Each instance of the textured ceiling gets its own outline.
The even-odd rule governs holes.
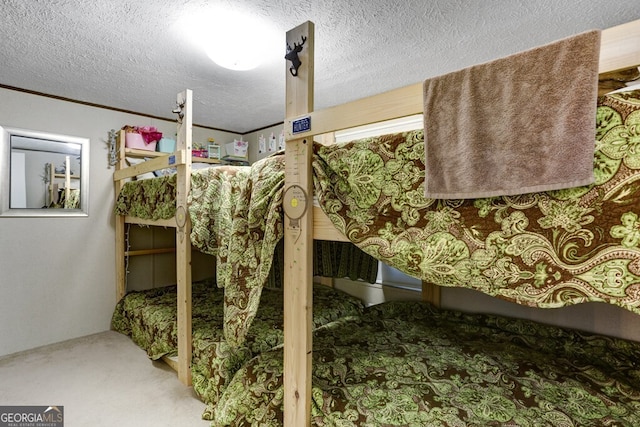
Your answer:
[[[500,57],[593,28],[605,28],[640,18],[638,0],[333,0],[90,0],[2,0],[0,7],[0,85],[8,86],[149,115],[173,119],[171,112],[177,92],[189,87],[194,92],[194,124],[243,133],[280,122],[284,115],[285,48],[284,35],[286,31],[308,20],[315,22],[316,52],[315,108],[322,108],[421,81],[427,78]],[[282,34],[282,54],[274,56],[269,63],[250,71],[228,71],[211,62],[203,51],[187,40],[179,22],[186,15],[203,13],[213,6],[226,6],[264,20]]]

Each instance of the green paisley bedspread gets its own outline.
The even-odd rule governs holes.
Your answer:
[[[634,427],[640,424],[640,343],[583,333],[522,320],[490,315],[471,314],[437,309],[425,303],[413,302],[404,303],[394,302],[368,308],[361,318],[317,331],[314,337],[312,393],[312,424],[316,426],[416,426],[623,426]],[[282,351],[274,350],[255,357],[236,374],[211,413],[212,426],[282,426]]]
[[[227,342],[234,347],[240,347],[255,316],[263,287],[270,273],[275,247],[283,234],[282,223],[282,190],[284,183],[284,156],[274,156],[247,167],[233,167],[225,166],[194,171],[191,176],[191,189],[188,196],[188,208],[192,224],[191,237],[192,245],[202,252],[216,256],[217,285],[224,288],[224,332]],[[162,177],[126,183],[117,198],[114,213],[153,219],[169,219],[175,214],[176,174]]]
[[[282,281],[282,271],[284,267],[282,246],[283,226],[282,198],[284,183],[284,155],[274,155],[257,162],[250,167],[224,166],[193,171],[191,189],[188,196],[189,212],[192,224],[191,242],[199,251],[216,256],[217,285],[224,288],[224,333],[229,345],[237,347],[242,345],[257,311],[262,290],[265,285],[278,286]],[[151,219],[169,219],[175,214],[176,174],[157,178],[129,182],[125,184],[116,201],[115,214]],[[317,275],[358,278],[374,283],[377,273],[377,260],[348,242],[315,242],[316,261],[314,271]]]
[[[317,146],[314,167],[316,193],[323,209],[337,228],[364,251],[410,275],[441,286],[466,287],[524,305],[549,308],[590,301],[602,301],[640,313],[640,91],[605,96],[598,100],[594,165],[596,181],[593,185],[549,192],[470,200],[434,200],[424,198],[424,143],[422,131],[390,135],[331,146]],[[514,144],[528,143],[527,135],[513,135]]]
[[[192,373],[194,390],[204,402],[213,405],[236,371],[253,356],[281,345],[283,341],[283,295],[281,290],[265,289],[262,293],[257,315],[249,330],[244,344],[234,351],[224,339],[222,326],[224,315],[223,303],[224,292],[216,286],[213,278],[192,283],[192,330],[193,342]],[[112,329],[130,336],[135,343],[145,350],[151,359],[156,360],[166,355],[173,356],[177,355],[176,285],[147,290],[130,292],[118,303],[112,317]],[[363,308],[361,301],[342,292],[325,286],[315,285],[313,290],[314,306],[313,324],[315,329],[361,315]]]
[[[316,145],[313,165],[316,194],[323,209],[336,227],[363,251],[410,275],[441,286],[462,286],[524,305],[549,308],[590,301],[602,301],[640,313],[640,96],[640,91],[605,96],[600,99],[597,111],[594,168],[596,181],[593,185],[558,191],[472,200],[433,200],[424,198],[424,142],[421,130],[331,146]],[[217,256],[218,285],[225,288],[225,337],[230,345],[240,347],[257,310],[263,286],[271,268],[275,246],[282,236],[282,199],[284,180],[284,156],[272,156],[246,168],[228,167],[207,169],[193,173],[189,210],[193,225],[191,239],[198,249]],[[151,199],[164,200],[173,207],[173,196],[158,191],[154,180],[144,180],[145,191],[133,195],[126,184],[116,204],[116,213],[125,213],[138,198],[138,208],[149,212],[131,212],[137,216],[170,217],[173,213],[146,203]],[[514,141],[526,140],[526,136],[514,136]]]

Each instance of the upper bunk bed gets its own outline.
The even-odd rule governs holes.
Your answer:
[[[365,239],[358,239],[358,232],[350,234],[351,227],[357,228],[357,221],[347,225],[343,219],[355,211],[333,211],[332,219],[312,203],[314,173],[322,175],[323,166],[314,160],[314,154],[323,155],[323,150],[312,147],[314,136],[377,122],[423,113],[423,83],[417,84],[319,111],[313,111],[313,48],[314,44],[313,23],[307,22],[287,33],[287,44],[292,46],[302,40],[307,40],[298,60],[303,64],[294,74],[287,71],[287,90],[285,126],[286,152],[284,209],[285,215],[285,274],[284,419],[285,426],[308,425],[310,421],[311,399],[312,332],[311,328],[312,304],[311,297],[312,269],[311,244],[313,239],[344,240],[348,234],[354,243],[362,244]],[[589,301],[604,301],[640,313],[640,300],[637,296],[636,264],[640,258],[637,246],[634,216],[616,213],[615,224],[609,224],[617,244],[607,235],[604,239],[604,248],[599,253],[593,240],[606,234],[591,215],[596,211],[610,208],[590,205],[583,217],[590,217],[577,228],[586,234],[570,236],[566,234],[555,237],[568,239],[560,250],[565,252],[555,259],[557,247],[539,249],[537,253],[527,252],[527,242],[522,242],[521,252],[512,256],[527,257],[531,260],[543,253],[548,253],[552,263],[560,259],[574,259],[572,263],[564,263],[560,277],[554,279],[559,288],[549,287],[551,298],[522,294],[522,289],[495,286],[490,294],[523,304],[541,307],[555,307]],[[602,31],[599,67],[600,75],[639,66],[640,62],[640,20]],[[628,172],[626,179],[611,184],[611,188],[584,188],[567,197],[584,197],[600,200],[615,198],[612,204],[619,206],[635,198],[622,187],[639,179]],[[445,280],[437,280],[439,275],[420,274],[420,268],[412,272],[424,280],[425,297],[438,301],[437,285],[427,284],[427,280],[438,285],[452,285]],[[469,204],[475,215],[483,207],[493,214],[501,210],[514,209],[514,203],[496,203],[485,199],[484,205]],[[453,285],[462,286],[461,282],[472,277],[463,274]],[[378,248],[363,246],[364,251],[375,254]],[[324,200],[339,205],[341,201],[327,196]],[[619,170],[623,160],[618,156],[614,169]],[[342,150],[342,159],[356,151]],[[532,205],[531,200],[519,200],[523,206]],[[600,137],[612,127],[597,130]],[[568,285],[575,278],[574,286],[564,286],[568,291],[563,293],[563,284]],[[594,231],[587,231],[591,222],[596,222]],[[325,158],[331,157],[330,151],[324,151]],[[583,253],[576,247],[589,247]],[[341,172],[347,174],[352,172],[345,167]],[[481,238],[477,249],[484,246]],[[582,262],[574,262],[577,257],[582,257]],[[603,216],[614,215],[609,210]],[[595,263],[585,267],[590,259]],[[439,205],[446,208],[446,200]],[[549,242],[549,236],[540,240]],[[582,283],[587,285],[578,291]]]

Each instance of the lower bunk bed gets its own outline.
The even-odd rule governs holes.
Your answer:
[[[311,424],[315,426],[600,426],[640,426],[640,343],[545,325],[531,321],[494,315],[472,314],[437,308],[431,304],[419,302],[389,302],[367,308],[361,317],[330,325],[314,332],[311,408]],[[257,354],[236,373],[215,407],[209,407],[212,426],[283,426],[283,357],[282,348]]]
[[[312,245],[319,219],[316,210],[306,208],[314,194],[333,227],[367,253],[423,281],[437,286],[470,288],[517,304],[548,309],[588,302],[605,302],[640,314],[640,300],[638,296],[640,248],[638,205],[638,92],[607,97],[597,107],[593,161],[595,181],[590,185],[544,192],[472,199],[428,199],[425,195],[425,138],[422,131],[312,150],[310,146],[317,135],[422,113],[426,105],[423,82],[314,112],[313,23],[307,22],[287,32],[287,43],[305,40],[305,48],[298,55],[302,65],[295,76],[288,75],[285,126],[287,165],[285,180],[285,238],[289,271],[285,281],[285,342],[282,358],[263,353],[239,372],[226,391],[254,395],[234,404],[224,395],[216,409],[214,425],[369,425],[638,425],[638,343],[625,342],[509,319],[499,321],[505,328],[490,328],[474,320],[467,334],[458,322],[445,336],[438,330],[424,347],[416,337],[429,337],[427,329],[411,336],[414,321],[406,322],[374,312],[334,335],[329,329],[313,334],[310,319]],[[639,66],[640,20],[601,31],[599,70],[601,74]],[[438,315],[417,323],[428,329],[439,327]],[[533,141],[526,135],[514,134],[514,143]],[[445,128],[452,124],[429,121],[426,126]],[[518,333],[501,338],[510,327]],[[399,332],[386,327],[400,322]],[[558,337],[545,345],[544,336]],[[431,306],[418,308],[428,313],[434,310]],[[352,332],[363,330],[365,340]],[[380,356],[401,355],[397,360]],[[396,388],[408,383],[403,393]],[[585,140],[591,151],[591,137]]]
[[[235,373],[251,358],[283,345],[283,290],[267,288],[263,290],[258,311],[242,346],[234,349],[226,342],[223,334],[224,308],[224,290],[217,287],[215,279],[207,279],[192,283],[192,307],[193,355],[191,361],[191,372],[194,391],[211,408],[215,406],[221,394]],[[177,356],[178,349],[177,302],[177,286],[168,286],[141,291],[134,291],[127,294],[117,305],[112,318],[112,329],[131,337],[136,344],[146,351],[151,360]],[[316,284],[314,288],[314,329],[318,330],[357,318],[362,314],[363,304],[359,299],[327,286]]]

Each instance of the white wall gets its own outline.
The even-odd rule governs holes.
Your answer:
[[[278,151],[279,141],[280,136],[283,130],[283,124],[278,125],[243,135],[243,139],[249,142],[249,159],[251,163],[268,156]],[[272,134],[276,139],[276,146],[275,150],[270,150],[269,141]],[[265,151],[260,152],[260,146],[259,141],[261,136],[265,138],[266,144]]]
[[[90,191],[89,216],[80,218],[0,218],[0,356],[109,329],[111,316],[115,303],[115,240],[113,208],[113,168],[108,167],[108,153],[106,143],[109,130],[121,128],[125,124],[154,126],[167,135],[175,135],[175,122],[155,119],[72,103],[0,88],[0,125],[90,138]],[[220,140],[229,136],[225,133],[194,127],[194,140],[206,141],[209,136]],[[173,99],[167,99],[168,108],[175,104]],[[166,277],[157,280],[167,281]]]
[[[393,286],[384,285],[383,283],[370,283],[363,281],[353,281],[349,279],[335,279],[334,286],[335,288],[361,299],[366,306],[370,306],[379,304],[390,301],[396,301],[421,300],[421,295],[420,291]]]
[[[443,288],[441,302],[443,307],[472,312],[498,313],[507,316],[520,318],[571,328],[633,340],[640,341],[640,316],[629,311],[609,304],[601,303],[587,303],[555,309],[542,309],[523,306],[492,297],[473,290],[461,288]]]
[[[588,303],[555,309],[542,309],[524,306],[491,297],[473,290],[461,288],[450,288],[442,287],[441,292],[441,304],[442,308],[471,312],[500,314],[505,316],[532,320],[537,322],[575,329],[627,339],[640,341],[640,316],[629,311],[612,305],[601,303]],[[406,276],[406,281],[394,276],[392,282],[386,282],[379,274],[377,283],[372,284],[361,281],[354,281],[347,279],[335,279],[336,288],[362,299],[367,306],[395,300],[418,300],[422,298],[420,289],[415,287],[415,279]]]

